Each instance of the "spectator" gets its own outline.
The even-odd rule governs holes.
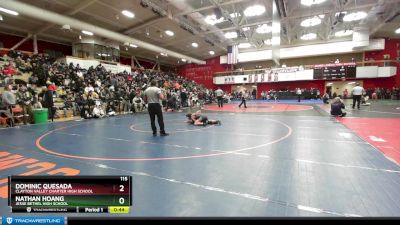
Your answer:
[[[5,90],[2,95],[2,101],[3,107],[9,108],[10,107],[16,104],[16,97],[14,93],[13,94],[11,85],[7,85],[5,88]]]
[[[343,92],[343,99],[346,99],[348,96],[348,91],[346,88]]]
[[[329,100],[328,102],[329,98],[329,94],[327,93],[325,93],[322,99],[323,99],[323,103],[325,104],[329,104]]]
[[[344,104],[340,98],[341,97],[336,97],[331,105],[331,115],[336,116],[344,117],[346,114],[347,113],[341,110],[346,108]]]
[[[17,98],[17,103],[22,107],[23,111],[24,121],[23,119],[24,124],[31,123],[33,123],[33,115],[32,106],[33,98],[32,94],[28,91],[26,86],[24,85],[22,85],[19,89],[16,96]]]
[[[105,115],[105,113],[102,107],[101,108],[101,103],[98,101],[96,101],[96,104],[93,110],[92,115],[93,113],[93,118],[103,118]]]
[[[46,88],[43,88],[43,106],[48,109],[49,120],[50,118],[52,122],[53,120],[54,122],[54,118],[56,110],[54,107],[53,95],[53,91]]]
[[[247,90],[242,94],[241,99],[242,100],[238,107],[241,108],[242,104],[244,104],[244,108],[247,108],[246,103],[246,99],[248,98],[248,94]]]
[[[142,112],[144,108],[144,102],[142,98],[141,98],[139,93],[137,93],[135,97],[134,97],[132,101],[133,107],[133,111],[134,113],[138,112]]]
[[[300,88],[298,88],[296,89],[296,93],[298,100],[299,103],[301,99],[302,92]]]

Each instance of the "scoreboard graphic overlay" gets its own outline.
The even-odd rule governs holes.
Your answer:
[[[129,209],[132,204],[132,176],[75,176],[71,177],[59,176],[9,176],[9,194],[8,203],[11,208],[12,212],[31,213],[91,213],[128,213]]]

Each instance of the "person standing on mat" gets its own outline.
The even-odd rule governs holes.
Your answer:
[[[219,87],[215,92],[215,94],[217,98],[218,103],[218,107],[223,107],[223,97],[224,93]]]
[[[355,107],[356,101],[357,103],[357,108],[360,109],[361,96],[365,93],[365,91],[363,87],[361,87],[359,83],[356,83],[356,86],[352,89],[353,101],[352,109],[356,108]]]
[[[297,88],[296,90],[296,94],[298,98],[298,102],[302,101],[301,100],[301,96],[302,92],[300,88]]]
[[[153,136],[157,136],[157,129],[155,123],[155,116],[157,115],[158,122],[160,129],[160,136],[168,136],[169,134],[165,132],[163,117],[160,101],[165,99],[165,97],[162,93],[160,88],[156,87],[157,81],[153,79],[150,83],[150,87],[147,88],[144,93],[145,102],[148,104],[148,111],[150,116],[152,131],[153,129]]]
[[[246,103],[246,98],[248,98],[248,92],[246,91],[243,93],[242,91],[242,97],[241,98],[242,102],[240,103],[239,108],[240,108],[242,104],[244,104],[244,108],[247,108]]]
[[[54,119],[54,118],[56,110],[54,107],[53,92],[51,88],[49,89],[44,87],[42,90],[44,91],[43,98],[43,106],[48,109],[48,114],[49,120],[50,118],[53,123]]]

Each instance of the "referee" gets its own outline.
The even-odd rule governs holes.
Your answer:
[[[156,87],[157,82],[153,79],[150,83],[150,87],[147,88],[144,93],[145,102],[148,103],[148,111],[150,116],[152,131],[153,129],[153,136],[157,136],[157,129],[155,123],[155,116],[157,115],[159,127],[160,127],[160,136],[168,136],[169,134],[165,132],[164,125],[162,110],[160,103],[160,99],[162,100],[166,99],[162,93],[160,88]]]
[[[357,107],[359,111],[360,109],[361,96],[365,93],[365,92],[364,88],[359,85],[361,84],[357,83],[356,82],[356,86],[352,89],[353,101],[352,109],[356,108],[355,107],[356,101],[357,103]]]

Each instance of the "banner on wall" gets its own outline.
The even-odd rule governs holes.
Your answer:
[[[276,70],[272,69],[274,70],[269,70],[261,71],[257,73],[246,75],[226,76],[214,77],[214,84],[235,84],[256,83],[262,83],[277,82],[288,81],[309,80],[313,80],[313,70]]]

